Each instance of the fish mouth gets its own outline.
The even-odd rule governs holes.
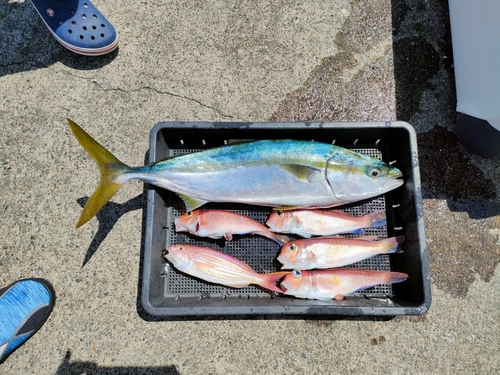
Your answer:
[[[178,231],[181,224],[180,225],[180,221],[179,218],[176,218],[175,221],[175,230]]]
[[[399,187],[404,184],[404,180],[397,178],[395,178],[388,181],[382,186],[382,190],[386,192],[393,190]],[[402,174],[401,176],[398,177],[402,177]]]
[[[287,262],[285,258],[284,260],[281,256],[279,256],[276,258],[282,265],[281,270],[293,269],[294,267],[291,263]]]
[[[267,222],[265,223],[269,228],[272,231],[276,233],[280,233],[276,230],[279,229],[278,227],[274,225],[275,224],[269,221],[265,221]]]
[[[185,228],[180,219],[181,218],[176,218],[178,219],[175,219],[175,231],[180,232],[182,231],[186,231],[186,226]]]

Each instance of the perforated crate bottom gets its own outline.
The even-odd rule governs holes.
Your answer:
[[[276,259],[280,251],[280,245],[267,238],[251,235],[240,236],[235,235],[232,241],[207,239],[184,233],[176,233],[174,220],[185,212],[185,204],[176,196],[172,193],[168,208],[170,220],[166,240],[167,247],[178,244],[186,244],[207,247],[229,254],[243,261],[259,273],[265,273],[279,271],[282,266]],[[236,298],[269,297],[271,292],[267,292],[260,287],[251,285],[240,289],[231,288],[205,282],[178,271],[164,259],[165,263],[163,276],[165,280],[164,287],[164,296],[169,299],[179,299],[183,297],[211,297]],[[254,219],[264,224],[271,212],[271,208],[265,207],[226,203],[210,203],[202,207],[202,209],[222,209],[232,211]],[[352,215],[359,216],[381,210],[387,210],[384,195],[355,205],[350,205],[346,208],[339,208]],[[390,271],[389,255],[379,255],[346,267],[371,270]],[[393,297],[392,285],[379,285],[359,292],[355,296],[386,298]],[[375,235],[381,238],[387,238],[387,226],[367,228],[363,235]],[[378,149],[354,149],[356,151],[381,160],[382,154]],[[174,149],[172,155],[179,155],[199,151],[192,149]],[[343,236],[354,238],[356,234],[347,234]]]

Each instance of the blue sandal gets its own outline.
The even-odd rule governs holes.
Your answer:
[[[42,279],[24,279],[13,283],[6,287],[0,289],[0,364],[15,350],[23,344],[37,331],[41,328],[48,318],[53,308],[55,300],[55,293],[50,283]]]
[[[116,31],[112,25],[89,0],[30,0],[51,33],[61,45],[76,53],[84,55],[93,56],[103,55],[112,51],[118,46],[118,37]]]

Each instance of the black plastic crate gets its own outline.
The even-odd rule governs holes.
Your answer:
[[[271,315],[279,316],[294,315],[419,315],[427,312],[431,302],[430,286],[424,228],[420,180],[415,132],[409,124],[402,122],[333,123],[201,123],[162,122],[157,124],[150,132],[149,162],[153,163],[170,156],[194,152],[242,140],[275,139],[299,139],[325,142],[356,150],[395,164],[402,172],[405,183],[400,187],[382,196],[348,205],[338,207],[356,216],[382,209],[387,213],[387,226],[367,229],[365,233],[386,237],[406,235],[402,253],[382,255],[357,263],[352,267],[403,272],[409,275],[408,280],[397,284],[376,286],[340,301],[326,301],[306,300],[270,293],[257,286],[236,289],[208,283],[179,272],[164,259],[162,252],[172,244],[185,243],[212,248],[232,255],[244,261],[259,273],[280,271],[280,264],[276,259],[281,247],[272,240],[253,235],[237,236],[231,241],[206,239],[183,233],[175,233],[174,220],[185,211],[184,204],[176,194],[152,186],[148,191],[145,245],[143,265],[142,303],[145,310],[155,317],[194,316]],[[265,223],[272,208],[239,204],[209,203],[201,209],[217,208],[235,211]]]

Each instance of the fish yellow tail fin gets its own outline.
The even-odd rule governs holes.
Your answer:
[[[111,198],[128,179],[118,178],[130,168],[121,162],[112,154],[96,141],[72,120],[67,119],[69,125],[78,141],[98,165],[101,179],[99,185],[87,202],[76,226],[76,228],[80,227],[92,218]]]

